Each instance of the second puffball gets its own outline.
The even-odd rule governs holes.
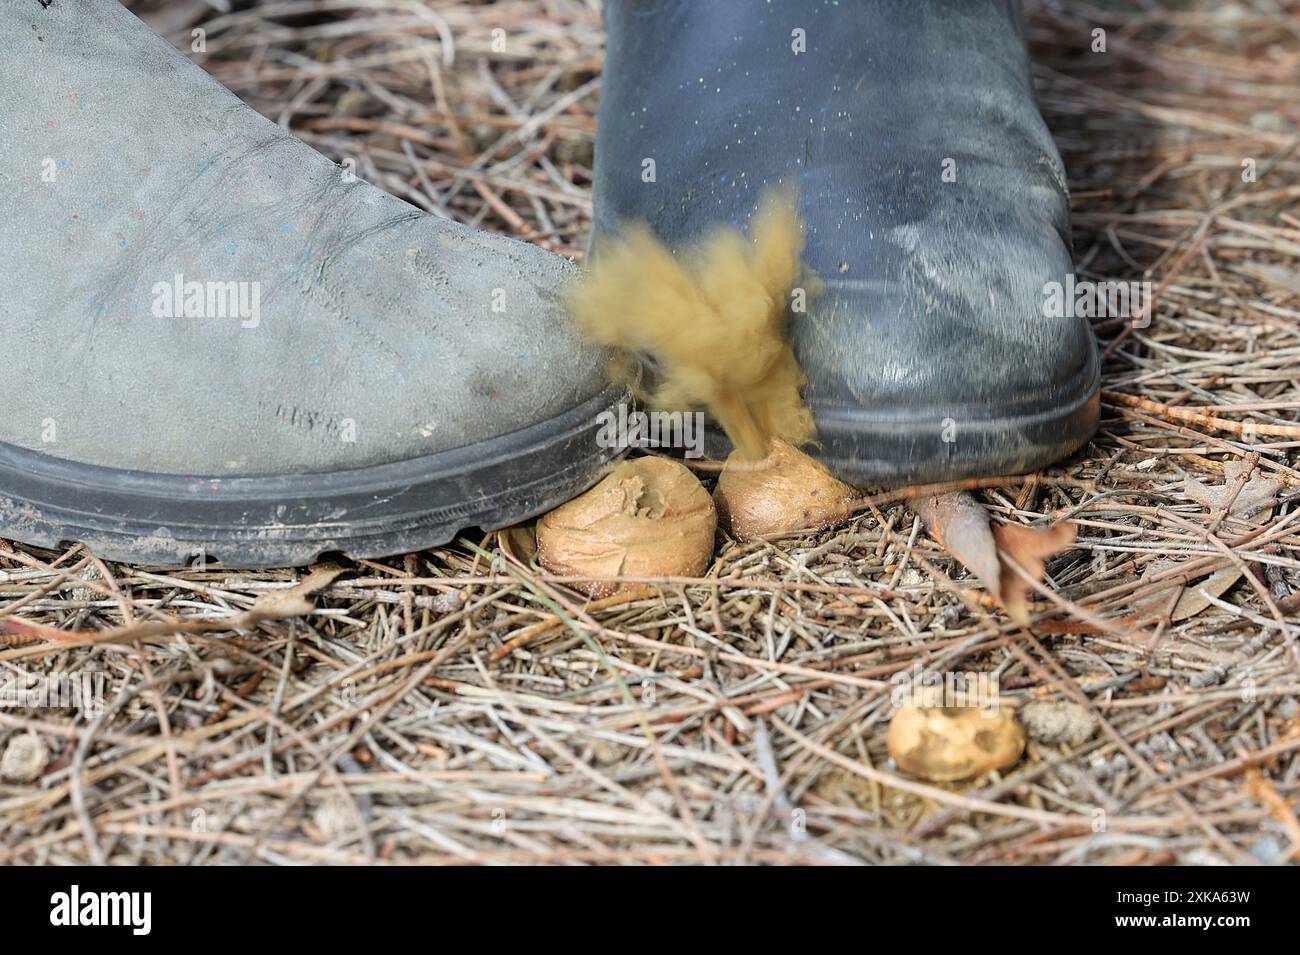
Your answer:
[[[714,498],[724,528],[739,540],[782,537],[805,529],[817,529],[837,523],[851,515],[858,496],[853,488],[837,479],[824,465],[782,440],[776,439],[772,443],[769,455],[761,461],[746,461],[733,452],[719,478]]]

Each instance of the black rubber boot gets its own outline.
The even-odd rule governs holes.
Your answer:
[[[249,108],[113,0],[0,3],[0,525],[0,535],[52,548],[77,540],[107,558],[176,565],[197,558],[241,566],[303,564],[328,551],[369,558],[444,543],[465,526],[501,527],[554,507],[595,482],[618,449],[600,446],[598,414],[621,398],[605,381],[606,353],[581,343],[560,302],[575,269],[559,255],[423,213],[349,173]]]
[[[806,314],[793,314],[791,326],[825,460],[846,480],[874,484],[901,484],[1028,471],[1063,457],[1088,440],[1098,419],[1099,362],[1094,338],[1084,319],[1044,317],[1045,289],[1070,273],[1069,205],[1062,163],[1036,106],[1018,6],[1011,0],[709,0],[605,0],[608,47],[596,145],[596,240],[631,220],[644,220],[669,247],[680,249],[721,222],[744,228],[767,186],[797,186],[806,233],[805,259],[826,285]]]

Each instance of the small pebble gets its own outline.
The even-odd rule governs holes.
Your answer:
[[[1019,714],[1019,719],[1029,737],[1039,743],[1052,746],[1064,744],[1070,747],[1080,746],[1090,738],[1096,727],[1096,720],[1086,708],[1073,702],[1033,701],[1022,707]]]
[[[351,806],[339,796],[331,796],[323,800],[313,814],[312,821],[327,842],[334,842],[350,834],[356,827],[355,814]]]
[[[0,761],[0,777],[9,782],[28,783],[33,782],[41,776],[49,762],[50,752],[43,739],[37,734],[29,733],[16,736],[10,740]]]

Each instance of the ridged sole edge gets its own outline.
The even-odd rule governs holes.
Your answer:
[[[621,450],[599,446],[597,416],[626,399],[622,388],[611,388],[556,418],[475,444],[394,463],[320,474],[241,477],[196,477],[127,471],[73,462],[0,442],[0,536],[56,550],[78,541],[102,558],[145,565],[185,566],[199,559],[237,568],[303,566],[335,552],[353,558],[377,558],[445,544],[468,526],[493,530],[537,516],[590,487]]]

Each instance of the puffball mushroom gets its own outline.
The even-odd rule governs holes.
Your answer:
[[[859,495],[853,488],[837,479],[824,465],[782,440],[774,438],[768,456],[760,461],[746,461],[734,452],[728,459],[717,483],[714,498],[722,525],[738,540],[783,536],[802,529],[825,527],[848,518]]]
[[[614,577],[700,576],[711,562],[717,519],[714,503],[695,475],[681,463],[658,457],[643,457],[624,461],[592,489],[541,517],[536,528],[538,561],[551,572],[566,576]],[[609,596],[620,588],[616,581],[596,580],[572,585],[593,597]]]
[[[1005,708],[955,707],[918,707],[909,705],[899,709],[891,721],[886,739],[888,752],[903,772],[934,782],[953,782],[977,777],[989,771],[1007,768],[1019,760],[1025,745],[1024,733],[1013,715]]]

